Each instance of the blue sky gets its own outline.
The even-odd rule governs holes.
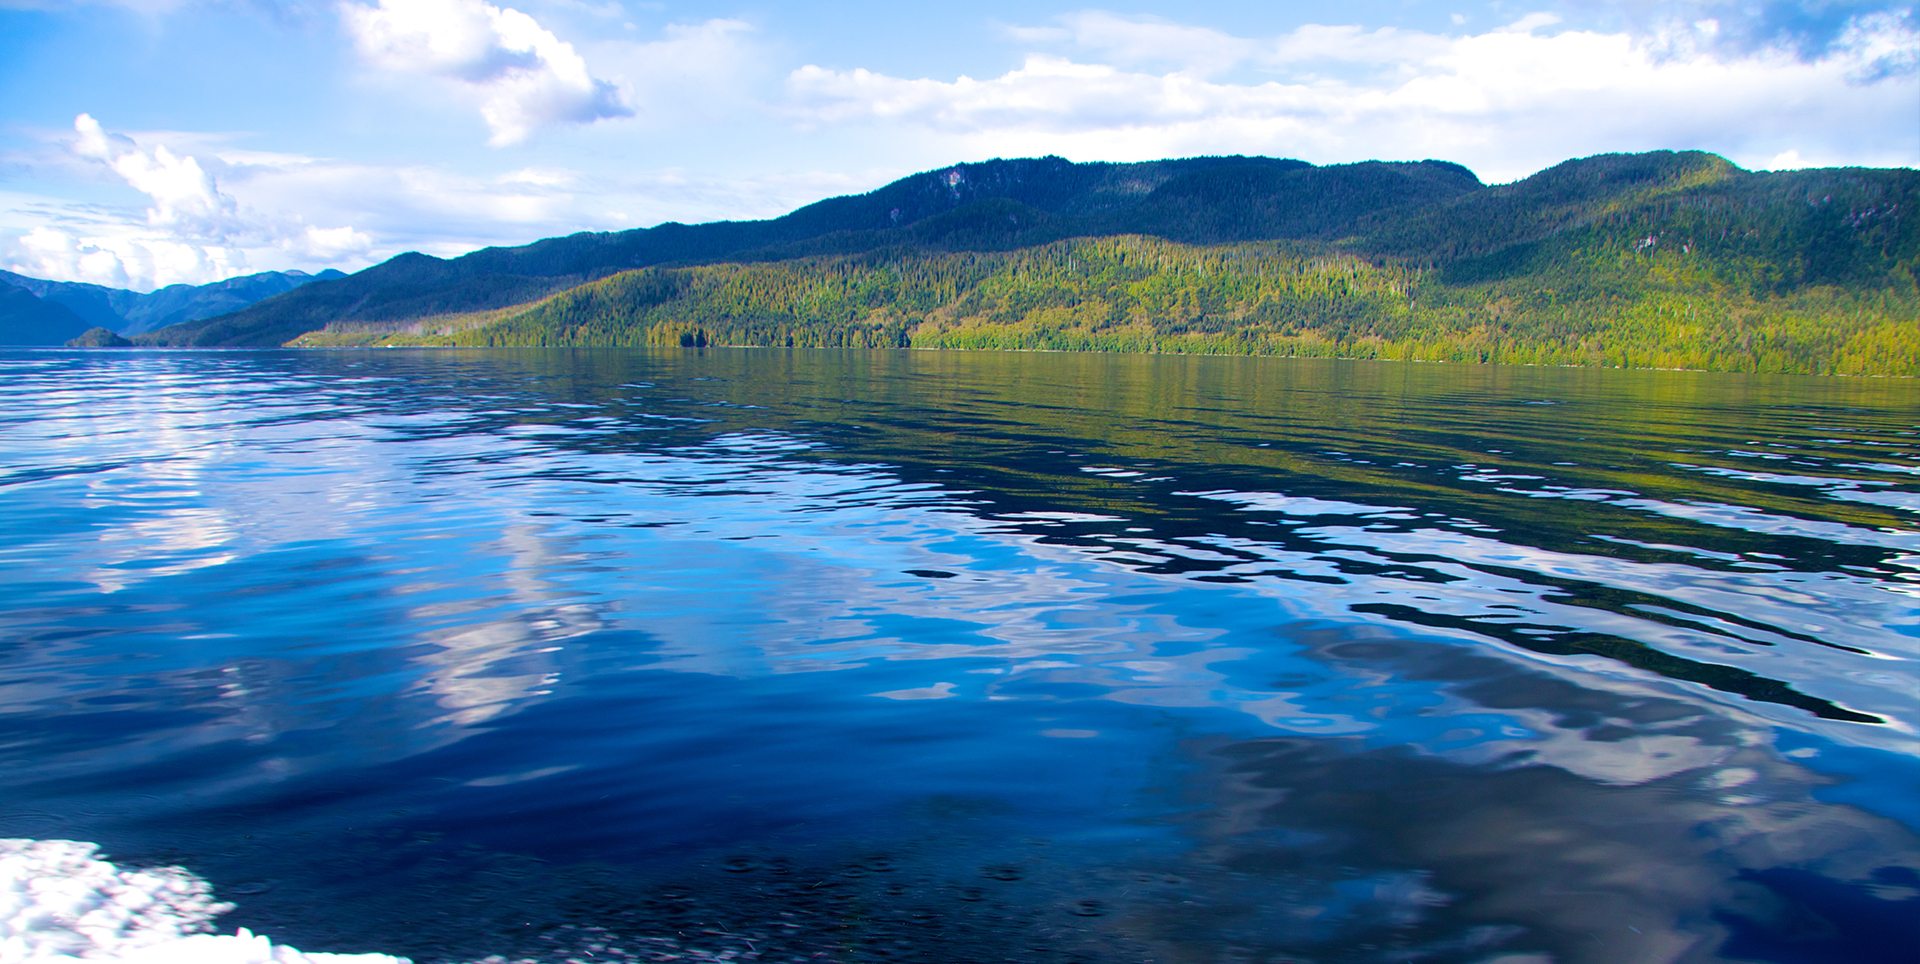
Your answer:
[[[579,231],[774,215],[825,196],[870,189],[902,175],[959,161],[1055,153],[1080,161],[1239,153],[1297,157],[1318,163],[1438,157],[1466,164],[1491,183],[1512,180],[1573,156],[1664,148],[1713,150],[1748,168],[1920,165],[1920,19],[1911,2],[1766,0],[1206,2],[1092,6],[1043,0],[940,4],[699,0],[0,0],[0,267],[36,276],[146,289],[272,269],[356,269],[410,249],[441,255]]]

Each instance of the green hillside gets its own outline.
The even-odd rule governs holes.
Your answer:
[[[329,325],[361,331],[406,330],[423,318],[486,311],[529,302],[574,285],[636,267],[778,260],[909,245],[941,250],[994,250],[1043,243],[1065,237],[1112,235],[1140,231],[1191,240],[1247,237],[1289,237],[1336,233],[1362,214],[1416,205],[1481,187],[1469,171],[1449,163],[1366,164],[1319,168],[1299,161],[1265,158],[1213,157],[1126,164],[1079,164],[1048,157],[959,165],[902,179],[868,194],[824,200],[771,221],[662,226],[619,233],[571,235],[516,248],[491,248],[448,261],[410,253],[343,279],[315,284],[230,314],[156,331],[142,340],[149,344],[272,346]],[[1317,220],[1274,208],[1299,199],[1320,200]],[[1243,182],[1264,176],[1270,183],[1251,207]],[[1231,182],[1213,199],[1202,196],[1211,178]],[[1261,214],[1250,221],[1243,213],[1220,214],[1231,207]]]
[[[227,315],[178,325],[148,335],[145,344],[273,346],[333,322],[372,329],[402,327],[421,317],[485,311],[534,299],[584,281],[648,265],[789,257],[809,253],[865,250],[914,237],[906,232],[922,221],[983,201],[1010,201],[1057,218],[1054,235],[1113,233],[1122,229],[1112,224],[1167,182],[1187,173],[1223,168],[1323,171],[1301,161],[1246,157],[1197,158],[1128,164],[1076,164],[1057,157],[963,164],[902,179],[868,194],[822,200],[774,220],[687,225],[670,222],[653,228],[611,233],[582,233],[511,248],[488,248],[448,261],[411,252],[342,279],[315,284]],[[1015,240],[999,231],[992,244]]]
[[[569,261],[570,275],[516,275],[482,270],[486,265],[536,257],[529,248],[446,262],[409,255],[341,281],[314,284],[206,324],[188,337],[274,345],[304,333],[305,344],[886,346],[1237,353],[1920,376],[1919,173],[1909,170],[1743,171],[1712,154],[1661,153],[1573,160],[1511,185],[1484,187],[1465,169],[1439,162],[1318,167],[1263,159],[1219,158],[1141,165],[1073,165],[1058,159],[995,163],[915,176],[863,197],[825,202],[776,221],[682,228],[690,236],[772,241],[709,257],[664,258],[633,271]],[[664,245],[660,229],[608,245]]]

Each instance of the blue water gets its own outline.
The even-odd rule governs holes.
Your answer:
[[[776,961],[1336,962],[1915,961],[1920,936],[1920,395],[1905,381],[1247,359],[833,351],[168,352],[0,352],[0,836],[95,840],[122,865],[182,864],[240,907],[225,919],[310,951],[388,951],[426,961],[709,958]]]

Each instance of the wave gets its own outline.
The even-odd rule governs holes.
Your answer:
[[[124,870],[98,856],[96,843],[68,840],[0,839],[0,962],[116,961],[125,964],[409,964],[408,959],[382,954],[304,953],[242,928],[229,935],[214,934],[214,920],[235,906],[217,900],[207,882],[181,867]]]

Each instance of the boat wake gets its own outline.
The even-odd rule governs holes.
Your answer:
[[[216,900],[208,883],[181,867],[124,870],[99,857],[94,843],[65,840],[0,839],[0,960],[29,962],[116,961],[126,964],[406,964],[406,959],[377,953],[359,954],[304,953],[243,929],[228,935],[214,934],[214,920],[235,906]]]

